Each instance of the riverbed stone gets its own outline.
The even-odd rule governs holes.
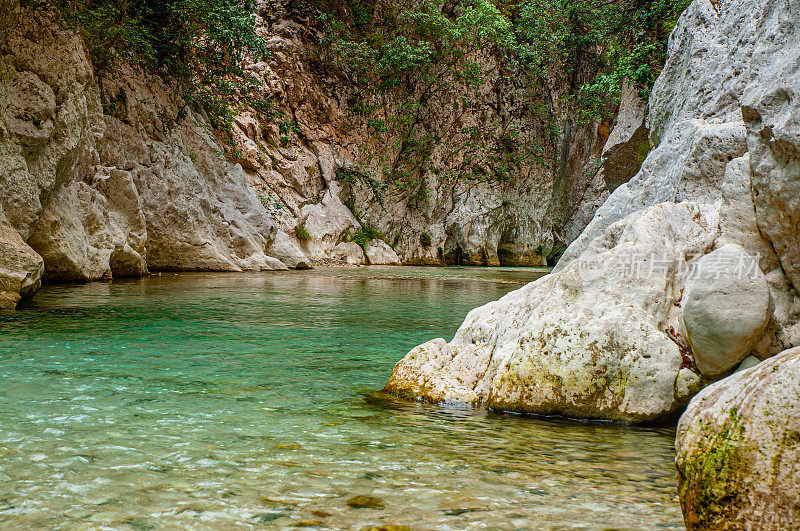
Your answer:
[[[749,369],[741,371],[706,388],[693,399],[680,420],[676,439],[678,488],[687,529],[792,529],[800,519],[800,419],[800,349],[795,348],[784,352]]]
[[[366,508],[380,510],[384,508],[384,504],[383,500],[375,496],[363,495],[358,495],[349,499],[347,503],[350,507],[358,509]]]
[[[400,265],[401,263],[399,258],[395,251],[385,242],[381,240],[376,239],[369,241],[365,248],[365,254],[370,265]]]
[[[740,245],[728,244],[700,258],[694,265],[686,284],[681,302],[682,306],[682,319],[697,367],[705,376],[716,376],[733,368],[745,358],[764,332],[773,310],[769,286],[765,276],[754,259]]]
[[[362,265],[366,263],[366,257],[362,248],[356,242],[341,242],[333,249],[332,257],[334,260],[343,262],[352,265]]]

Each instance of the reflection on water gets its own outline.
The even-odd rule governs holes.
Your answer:
[[[546,420],[400,402],[373,391],[382,387],[394,363],[410,348],[432,337],[451,337],[469,309],[498,297],[540,274],[530,269],[376,268],[281,273],[172,275],[104,284],[48,286],[21,311],[0,313],[0,527],[213,528],[315,526],[334,528],[359,528],[389,523],[426,529],[580,527],[682,528],[674,485],[672,431]],[[346,502],[356,495],[379,497],[384,509],[354,508]]]

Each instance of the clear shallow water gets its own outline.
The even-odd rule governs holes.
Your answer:
[[[0,313],[0,528],[226,529],[287,527],[304,523],[335,528],[359,528],[390,523],[424,529],[511,528],[681,528],[682,522],[674,482],[673,431],[537,419],[400,402],[370,392],[383,387],[394,363],[414,345],[434,337],[451,337],[469,309],[499,297],[540,274],[530,269],[376,268],[281,273],[168,275],[106,284],[47,286],[20,311]],[[384,509],[352,508],[346,502],[357,494],[381,498]]]

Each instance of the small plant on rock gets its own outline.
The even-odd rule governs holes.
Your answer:
[[[298,239],[302,242],[306,242],[310,240],[311,236],[305,226],[301,223],[296,226],[295,230],[295,234]]]

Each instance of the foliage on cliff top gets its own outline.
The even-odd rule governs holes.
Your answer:
[[[104,75],[120,60],[138,64],[163,76],[174,84],[185,103],[203,106],[217,126],[229,121],[232,115],[231,101],[245,99],[257,105],[260,98],[259,90],[241,68],[246,55],[260,56],[266,48],[255,32],[252,0],[29,0],[36,7],[55,7],[66,24],[83,35],[90,57],[99,75]]]
[[[517,49],[520,59],[533,74],[544,77],[552,74],[554,66],[565,70],[571,93],[575,94],[578,111],[588,118],[595,118],[619,102],[622,80],[626,79],[639,89],[640,96],[646,99],[653,84],[665,61],[668,38],[678,18],[692,0],[523,0],[512,3],[516,6],[514,23],[519,44]],[[578,74],[580,65],[587,67],[582,77]]]
[[[581,98],[580,103],[595,115],[601,103],[618,103],[622,79],[627,79],[640,89],[641,96],[645,99],[665,59],[667,39],[679,16],[692,0],[462,0],[451,2],[424,0],[345,0],[336,2],[338,9],[331,8],[331,1],[318,0],[327,28],[328,43],[336,54],[341,68],[363,91],[384,92],[398,89],[407,92],[419,91],[422,104],[434,89],[453,88],[447,81],[481,84],[481,70],[477,62],[478,56],[493,53],[515,69],[513,73],[547,78],[557,70],[564,70],[571,93]]]

